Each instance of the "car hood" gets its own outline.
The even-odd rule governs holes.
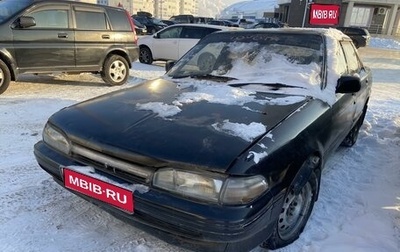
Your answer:
[[[306,102],[306,98],[283,95],[256,92],[239,96],[243,89],[230,87],[225,84],[212,85],[208,85],[208,91],[198,89],[197,85],[182,85],[171,80],[161,79],[155,79],[134,87],[114,92],[65,108],[52,116],[48,121],[63,131],[72,142],[82,145],[96,146],[96,149],[118,157],[118,151],[132,153],[137,156],[151,158],[167,165],[175,164],[184,167],[202,167],[212,170],[225,171],[239,155],[246,151],[257,139],[264,135],[299,107]],[[231,91],[237,97],[227,99],[219,96],[224,96]],[[219,89],[221,85],[228,89]]]

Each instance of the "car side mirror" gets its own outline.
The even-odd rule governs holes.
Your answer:
[[[175,65],[175,61],[172,61],[170,60],[166,62],[165,67],[166,72],[167,72]]]
[[[153,35],[153,38],[159,39],[160,37],[159,33],[157,33]]]
[[[341,76],[337,82],[336,93],[354,93],[358,92],[361,88],[361,82],[359,77],[353,76]]]
[[[15,24],[17,28],[27,28],[31,27],[36,26],[36,22],[34,18],[29,16],[22,16],[17,19]]]

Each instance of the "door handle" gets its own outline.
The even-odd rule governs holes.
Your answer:
[[[110,39],[110,35],[102,35],[102,39]]]
[[[66,33],[58,33],[58,38],[68,38],[68,34]]]

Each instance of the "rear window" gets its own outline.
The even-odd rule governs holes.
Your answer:
[[[365,33],[360,29],[348,28],[346,32],[346,33],[354,35],[362,35]]]
[[[128,15],[126,14],[125,10],[121,9],[107,9],[107,12],[109,16],[111,24],[113,30],[118,31],[131,31],[131,27],[128,19]]]
[[[365,29],[361,28],[354,28],[349,27],[345,28],[337,28],[340,30],[344,32],[345,34],[350,35],[367,35],[368,33],[369,32]]]

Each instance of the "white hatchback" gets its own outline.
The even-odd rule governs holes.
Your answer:
[[[207,35],[216,31],[232,29],[239,29],[235,28],[214,25],[200,24],[175,24],[165,28],[152,35],[139,37],[138,42],[140,49],[139,61],[142,63],[149,64],[156,60],[161,60],[165,61],[170,60],[177,60],[193,47],[199,40]]]

